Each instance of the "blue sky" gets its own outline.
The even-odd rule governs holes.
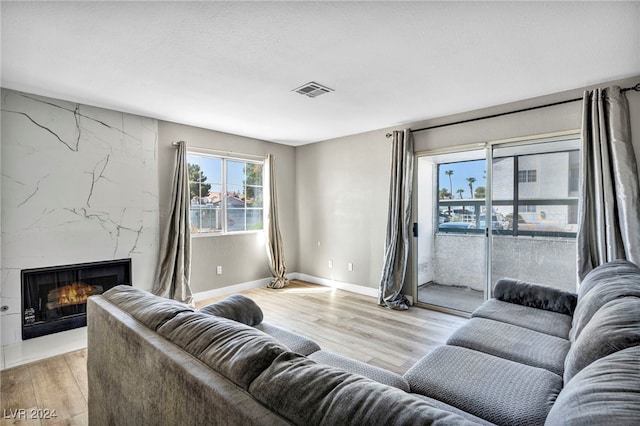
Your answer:
[[[220,184],[222,181],[221,169],[222,161],[218,158],[202,156],[204,157],[193,156],[189,155],[187,161],[191,164],[199,164],[202,171],[207,178],[207,182],[216,184]],[[227,164],[228,184],[237,184],[242,185],[245,179],[243,167],[245,163],[232,161],[228,161]]]
[[[438,190],[445,188],[450,191],[449,177],[444,172],[451,169],[454,173],[451,177],[453,193],[454,198],[458,198],[457,189],[464,189],[463,198],[471,198],[469,190],[469,184],[466,178],[473,177],[477,180],[473,184],[474,191],[479,186],[486,186],[486,179],[483,179],[486,168],[486,160],[476,160],[463,162],[445,163],[439,164],[438,173],[439,177],[438,186]]]

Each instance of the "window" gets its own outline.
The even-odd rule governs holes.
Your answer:
[[[494,149],[492,199],[493,210],[505,218],[504,227],[497,233],[511,235],[530,235],[575,237],[577,230],[577,196],[579,155],[577,138],[568,140],[558,140],[529,145],[515,146]]]
[[[537,171],[535,170],[519,170],[518,173],[518,183],[536,182],[537,178]]]
[[[437,207],[438,211],[438,232],[451,233],[482,233],[486,218],[485,209],[486,169],[486,159],[481,159],[441,163],[437,165],[438,187]],[[492,215],[492,222],[496,223],[497,219]]]
[[[437,164],[437,196],[438,232],[471,234],[484,233],[490,216],[492,232],[503,235],[519,235],[575,237],[577,230],[577,197],[579,161],[579,138],[547,141],[530,144],[518,144],[493,147],[493,160],[490,186],[492,193],[491,207],[487,206],[485,191],[487,186],[486,175],[486,160],[446,162]]]
[[[197,235],[249,231],[263,229],[263,163],[189,152],[187,157],[189,176],[191,233]]]

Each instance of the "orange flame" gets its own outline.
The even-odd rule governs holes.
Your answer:
[[[93,292],[92,286],[81,282],[74,282],[72,284],[58,288],[49,292],[48,299],[47,308],[51,309],[62,306],[84,303]]]

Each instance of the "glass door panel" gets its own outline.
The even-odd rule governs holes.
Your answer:
[[[492,215],[487,215],[485,194],[486,188],[486,162],[485,149],[417,157],[417,221],[418,225],[417,246],[417,302],[445,309],[469,313],[476,309],[485,299],[487,253],[487,241],[485,231],[487,217]]]
[[[493,289],[497,280],[506,277],[547,285],[572,292],[576,292],[576,248],[579,154],[579,136],[574,136],[561,139],[534,141],[525,144],[499,145],[494,147],[492,153],[492,200],[493,210],[498,217],[503,219],[503,229],[493,231],[490,244],[491,256],[490,280]]]

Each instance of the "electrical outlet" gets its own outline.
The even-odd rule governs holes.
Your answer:
[[[222,275],[223,271],[222,270],[222,266],[218,266],[217,265],[216,270],[217,275]]]
[[[328,261],[328,266],[330,269],[333,268],[333,261],[331,260]]]
[[[348,271],[353,271],[353,263],[348,263]]]

